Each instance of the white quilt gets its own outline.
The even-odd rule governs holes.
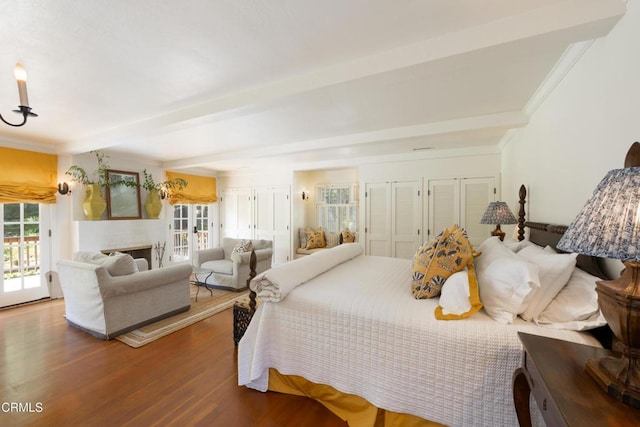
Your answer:
[[[411,261],[362,255],[342,264],[295,288],[281,302],[262,302],[239,345],[238,356],[239,384],[266,392],[268,381],[268,368],[274,368],[284,374],[301,376],[313,382],[330,385],[343,392],[359,395],[378,407],[401,413],[406,413],[453,426],[516,426],[517,422],[512,397],[512,374],[522,361],[522,347],[517,335],[517,330],[592,345],[599,345],[594,338],[585,333],[545,328],[519,319],[512,326],[493,321],[483,310],[466,320],[440,321],[433,316],[438,300],[415,300],[411,293]]]

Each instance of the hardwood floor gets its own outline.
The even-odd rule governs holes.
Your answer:
[[[318,403],[310,399],[271,392],[263,393],[237,386],[236,352],[232,336],[233,321],[231,308],[136,350],[118,341],[103,341],[66,325],[63,300],[56,300],[0,311],[0,425],[23,426],[150,426],[154,425],[207,426],[346,426],[344,422]],[[21,405],[22,412],[11,411],[12,405]]]

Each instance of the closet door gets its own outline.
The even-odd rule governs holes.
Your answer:
[[[254,189],[254,239],[260,239],[271,240],[273,243],[273,264],[277,264],[286,262],[290,260],[291,245],[290,222],[290,191],[288,187],[265,187]]]
[[[479,178],[469,178],[438,180],[429,180],[429,223],[428,238],[432,239],[445,229],[453,224],[457,224],[466,230],[469,239],[473,246],[477,246],[489,236],[489,226],[479,224],[481,218],[489,203],[495,199],[495,177],[481,177]]]
[[[289,188],[280,187],[273,190],[273,201],[274,225],[273,229],[274,241],[274,254],[273,261],[276,265],[291,260],[291,244],[290,221],[290,215],[291,209]]]
[[[251,188],[238,188],[236,189],[226,189],[222,194],[220,200],[220,217],[221,237],[241,238],[250,239],[252,236],[251,220],[252,216]]]
[[[421,181],[409,181],[405,182],[391,182],[391,256],[398,258],[413,259],[417,248],[421,245],[422,233],[421,229],[422,219],[422,208],[421,185]]]
[[[437,236],[440,232],[454,224],[459,224],[460,218],[460,179],[443,179],[441,180],[430,180],[428,184],[429,207],[428,208],[428,227],[426,240],[430,240]]]
[[[391,214],[391,193],[389,183],[369,183],[365,184],[365,243],[366,254],[380,256],[391,256],[391,242],[390,238]]]
[[[460,226],[466,229],[469,240],[473,246],[479,246],[490,234],[490,230],[496,226],[491,226],[480,224],[480,220],[489,203],[495,200],[495,179],[491,177],[489,178],[465,178],[460,181],[461,194],[460,215]]]

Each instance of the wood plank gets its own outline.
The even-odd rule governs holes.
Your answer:
[[[227,310],[140,348],[134,349],[118,341],[102,341],[67,325],[64,316],[64,300],[55,300],[0,311],[0,402],[14,402],[31,405],[33,412],[0,412],[0,425],[23,426],[77,425],[108,426],[185,425],[256,426],[343,426],[347,425],[319,403],[307,398],[270,392],[264,393],[237,386],[237,351],[233,343],[233,317],[231,308]],[[36,403],[42,403],[43,411],[37,412]]]

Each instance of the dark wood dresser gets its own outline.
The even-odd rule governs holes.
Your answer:
[[[557,426],[640,426],[640,410],[618,401],[609,396],[584,369],[585,362],[592,358],[599,358],[613,353],[604,349],[520,332],[519,337],[524,347],[523,367],[516,370],[513,377],[513,386],[514,402],[520,426],[531,426],[529,403],[529,396],[531,392],[548,427]]]

